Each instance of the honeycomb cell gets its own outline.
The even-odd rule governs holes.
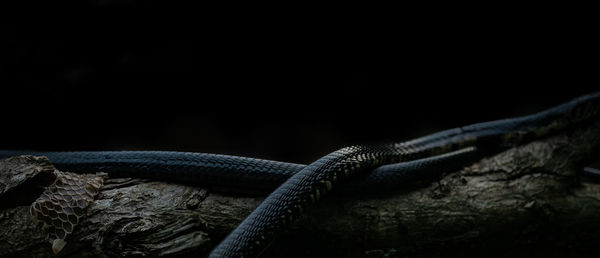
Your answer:
[[[63,222],[63,226],[62,224],[64,230],[68,233],[72,233],[73,228],[73,224],[72,224],[69,222]]]
[[[47,214],[47,216],[48,216],[52,219],[56,219],[58,216],[57,212],[54,210],[49,210]]]
[[[83,215],[84,211],[82,208],[80,208],[74,204],[74,205],[71,206],[72,210],[73,210],[75,215],[79,217]]]
[[[61,201],[59,200],[65,200],[65,196],[61,193],[56,193],[54,197],[54,199]]]
[[[50,201],[51,205],[50,205],[53,210],[60,210],[61,208],[58,200],[56,199],[54,200],[52,200]]]
[[[62,221],[63,222],[69,221],[68,220],[68,215],[64,213],[60,212],[59,214],[58,212],[58,219]]]
[[[62,206],[63,210],[63,212],[67,215],[73,215],[73,210],[69,207],[65,205],[66,206]]]
[[[72,200],[72,196],[68,195],[62,195],[63,199],[66,201],[71,201]]]
[[[79,217],[75,215],[68,215],[68,220],[71,224],[75,225],[78,224],[79,219],[78,219]]]

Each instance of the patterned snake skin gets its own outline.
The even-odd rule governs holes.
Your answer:
[[[348,181],[346,187],[366,189],[386,188],[391,189],[411,180],[419,180],[440,172],[438,168],[456,165],[479,155],[483,152],[495,151],[514,146],[596,118],[600,112],[600,93],[594,93],[533,115],[476,124],[444,131],[402,143],[373,146],[354,146],[341,149],[326,156],[307,166],[296,164],[223,155],[194,153],[129,151],[121,152],[51,152],[41,153],[10,151],[0,151],[0,158],[22,154],[47,155],[58,169],[77,172],[104,171],[111,176],[137,177],[198,184],[227,189],[242,189],[261,192],[276,190],[211,252],[210,257],[250,257],[258,255],[276,234],[297,218],[308,205],[317,201],[325,194],[335,188],[345,188],[339,182]],[[361,178],[358,182],[347,179]]]
[[[47,234],[47,238],[52,244],[53,253],[57,254],[63,248],[66,243],[65,239],[70,234],[77,225],[81,217],[85,215],[85,210],[89,204],[93,201],[103,184],[102,178],[87,174],[76,174],[65,172],[55,171],[56,179],[30,207],[30,213],[34,219],[42,225]]]

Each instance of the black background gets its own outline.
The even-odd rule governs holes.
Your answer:
[[[585,27],[588,23],[584,18],[553,21],[547,17],[500,15],[485,20],[486,14],[468,18],[451,15],[436,19],[432,16],[397,17],[387,14],[385,20],[373,20],[356,13],[344,18],[329,17],[315,22],[313,16],[305,13],[286,19],[286,13],[270,19],[256,14],[234,20],[235,15],[192,22],[169,19],[180,16],[176,13],[166,17],[150,15],[127,22],[119,21],[81,25],[73,20],[64,36],[29,33],[15,25],[4,25],[6,37],[0,45],[1,126],[0,149],[67,150],[170,150],[221,153],[306,163],[345,145],[405,140],[435,131],[477,122],[531,113],[598,89],[597,68],[598,57],[593,35]],[[135,11],[138,3],[133,1],[117,5],[109,1],[91,2],[90,7],[113,13]]]

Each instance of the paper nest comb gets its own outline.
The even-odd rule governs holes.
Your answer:
[[[55,254],[61,251],[66,244],[65,240],[72,232],[85,214],[87,206],[92,202],[103,185],[103,178],[95,175],[76,174],[65,172],[55,171],[57,178],[30,207],[30,213],[36,221],[42,224],[42,229],[47,233],[46,237],[52,245],[52,249]]]

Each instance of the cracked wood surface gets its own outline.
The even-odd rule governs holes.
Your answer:
[[[423,186],[378,195],[338,194],[334,192],[308,212],[289,230],[276,240],[263,255],[269,257],[341,256],[346,257],[481,257],[595,257],[595,245],[600,239],[600,181],[580,178],[582,167],[597,155],[600,144],[600,122],[597,121],[584,127],[572,129],[559,135],[533,142],[484,159],[459,171],[449,171],[437,181]],[[95,201],[89,206],[86,217],[67,240],[67,245],[58,256],[69,257],[103,257],[144,256],[156,257],[203,256],[259,204],[264,197],[228,196],[197,187],[138,179],[110,178]],[[24,202],[8,205],[0,194],[0,230],[0,257],[53,257],[50,247],[29,216],[28,207]],[[12,173],[12,178],[23,178],[52,169],[47,159],[23,156],[0,161],[0,171],[4,174]],[[4,191],[10,187],[0,184]]]

